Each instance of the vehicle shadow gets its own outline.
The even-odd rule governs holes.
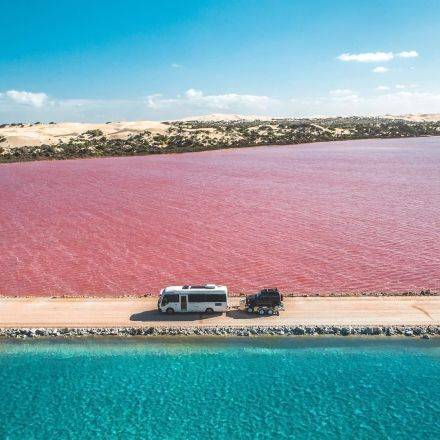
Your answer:
[[[244,320],[260,318],[270,318],[270,316],[266,315],[260,315],[256,313],[247,313],[246,311],[240,310],[233,310],[226,311],[226,315],[228,318]]]
[[[156,310],[149,310],[138,313],[135,313],[130,316],[130,321],[159,322],[166,322],[185,321],[189,322],[194,321],[204,320],[221,316],[222,314],[217,312],[209,314],[203,313],[177,313],[170,315],[165,313],[161,313]]]

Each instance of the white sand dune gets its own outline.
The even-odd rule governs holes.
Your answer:
[[[113,138],[124,139],[134,134],[142,132],[147,130],[154,134],[163,134],[169,126],[167,123],[158,121],[134,121],[130,122],[92,123],[75,123],[67,122],[47,124],[23,124],[23,126],[16,125],[0,128],[0,136],[6,139],[1,146],[5,148],[13,148],[25,146],[36,146],[44,144],[56,144],[60,141],[67,141],[80,135],[90,130],[100,129],[106,137]],[[218,121],[233,121],[244,120],[271,119],[266,117],[222,114],[213,114],[211,115],[189,117],[179,121],[205,121],[209,122]]]
[[[197,121],[208,122],[231,121],[238,121],[245,120],[243,121],[262,120],[271,120],[273,117],[265,116],[250,115],[228,114],[211,114],[209,115],[193,116],[176,120],[179,121]]]
[[[114,122],[105,124],[73,123],[66,122],[53,124],[40,124],[34,125],[26,124],[22,127],[18,126],[8,126],[0,129],[0,135],[6,138],[5,144],[10,147],[31,146],[46,144],[56,144],[59,140],[66,141],[90,130],[100,129],[106,137],[124,139],[131,135],[147,130],[153,133],[164,133],[168,126],[162,122],[154,121],[136,121],[134,122]]]
[[[163,134],[169,126],[166,122],[154,121],[134,121],[132,122],[90,123],[75,123],[67,122],[47,124],[27,124],[10,126],[10,125],[0,128],[0,138],[5,138],[1,145],[5,149],[26,146],[35,146],[45,144],[55,144],[60,141],[67,141],[80,135],[90,130],[100,129],[106,137],[113,138],[124,139],[134,134],[142,132],[147,130],[154,134]],[[247,116],[235,114],[210,114],[212,115],[195,116],[182,119],[178,121],[200,121],[207,122],[251,120],[269,120],[273,118],[265,116]],[[418,122],[425,121],[440,121],[440,114],[408,114],[406,115],[386,115],[385,118],[392,119],[401,119]]]
[[[386,115],[385,118],[392,119],[399,119],[416,122],[435,122],[440,121],[440,114],[406,114],[404,115]]]

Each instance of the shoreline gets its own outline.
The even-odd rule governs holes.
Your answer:
[[[43,157],[21,158],[14,160],[5,160],[0,157],[0,165],[32,163],[37,162],[45,162],[70,161],[94,159],[103,159],[126,158],[151,156],[172,155],[196,154],[220,151],[247,149],[256,149],[266,147],[283,147],[290,146],[294,147],[299,146],[321,144],[337,142],[343,143],[374,140],[396,140],[409,139],[432,138],[439,138],[440,134],[429,134],[431,135],[383,137],[385,136],[371,137],[366,137],[343,139],[339,138],[335,139],[328,139],[295,143],[290,142],[284,143],[256,144],[252,144],[240,146],[224,146],[204,149],[199,148],[172,150],[166,150],[159,152],[142,153],[132,154],[122,153],[101,155],[79,156],[58,158],[52,157]]]
[[[327,293],[323,292],[311,293],[282,292],[285,298],[343,298],[388,297],[386,298],[395,297],[433,297],[440,296],[440,291],[429,289],[422,289],[418,291],[363,291],[331,292]],[[134,294],[104,296],[94,295],[41,295],[37,294],[33,295],[10,295],[0,294],[0,301],[6,299],[22,300],[31,299],[52,299],[56,300],[67,299],[89,299],[94,300],[117,299],[133,299],[158,298],[159,294],[153,294],[147,293],[138,295]],[[243,298],[249,294],[256,293],[252,291],[244,293],[228,292],[229,298]]]
[[[204,145],[192,138],[189,144],[184,146],[180,145],[176,146],[170,145],[161,146],[137,145],[139,135],[134,136],[136,145],[131,145],[132,149],[127,150],[126,146],[132,143],[132,138],[122,139],[96,138],[76,140],[72,139],[67,142],[61,142],[57,144],[26,145],[18,147],[13,147],[6,150],[0,148],[0,164],[29,163],[43,161],[57,161],[89,159],[121,158],[199,153],[218,151],[266,147],[293,146],[311,145],[322,143],[367,141],[372,140],[394,140],[428,138],[440,138],[440,121],[437,120],[435,129],[424,132],[404,132],[399,135],[395,133],[391,134],[386,132],[370,134],[363,134],[328,136],[323,135],[307,137],[293,138],[289,136],[284,139],[257,142],[253,141],[228,144],[220,142],[216,144]],[[109,144],[110,151],[106,149],[105,144]],[[76,153],[72,153],[71,148],[77,149]],[[44,148],[49,150],[43,153]],[[112,145],[116,141],[117,146]],[[102,148],[102,152],[96,152]],[[424,124],[420,122],[416,124]]]
[[[127,338],[132,337],[165,337],[169,336],[190,337],[201,337],[205,336],[222,337],[251,337],[274,336],[292,337],[311,336],[315,337],[324,336],[341,336],[346,337],[350,336],[357,337],[364,336],[385,337],[419,337],[423,339],[430,339],[434,337],[440,337],[440,325],[420,326],[297,326],[278,326],[256,326],[234,327],[223,326],[207,327],[139,327],[98,328],[14,328],[0,329],[0,343],[2,339],[53,338],[115,337]]]

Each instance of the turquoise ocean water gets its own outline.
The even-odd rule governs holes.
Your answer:
[[[440,439],[440,340],[423,340],[332,338],[257,338],[253,339],[151,338],[147,339],[91,339],[62,341],[50,340],[24,342],[0,341],[0,439],[9,439],[250,439],[277,438],[322,439],[333,438],[358,439]]]

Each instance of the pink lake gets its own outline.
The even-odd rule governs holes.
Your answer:
[[[285,292],[310,294],[340,292],[440,289],[440,138],[355,141],[241,149],[171,155],[7,164],[0,166],[0,295],[134,295],[156,292],[166,284],[225,283],[231,292],[249,292],[264,286],[277,286]]]

